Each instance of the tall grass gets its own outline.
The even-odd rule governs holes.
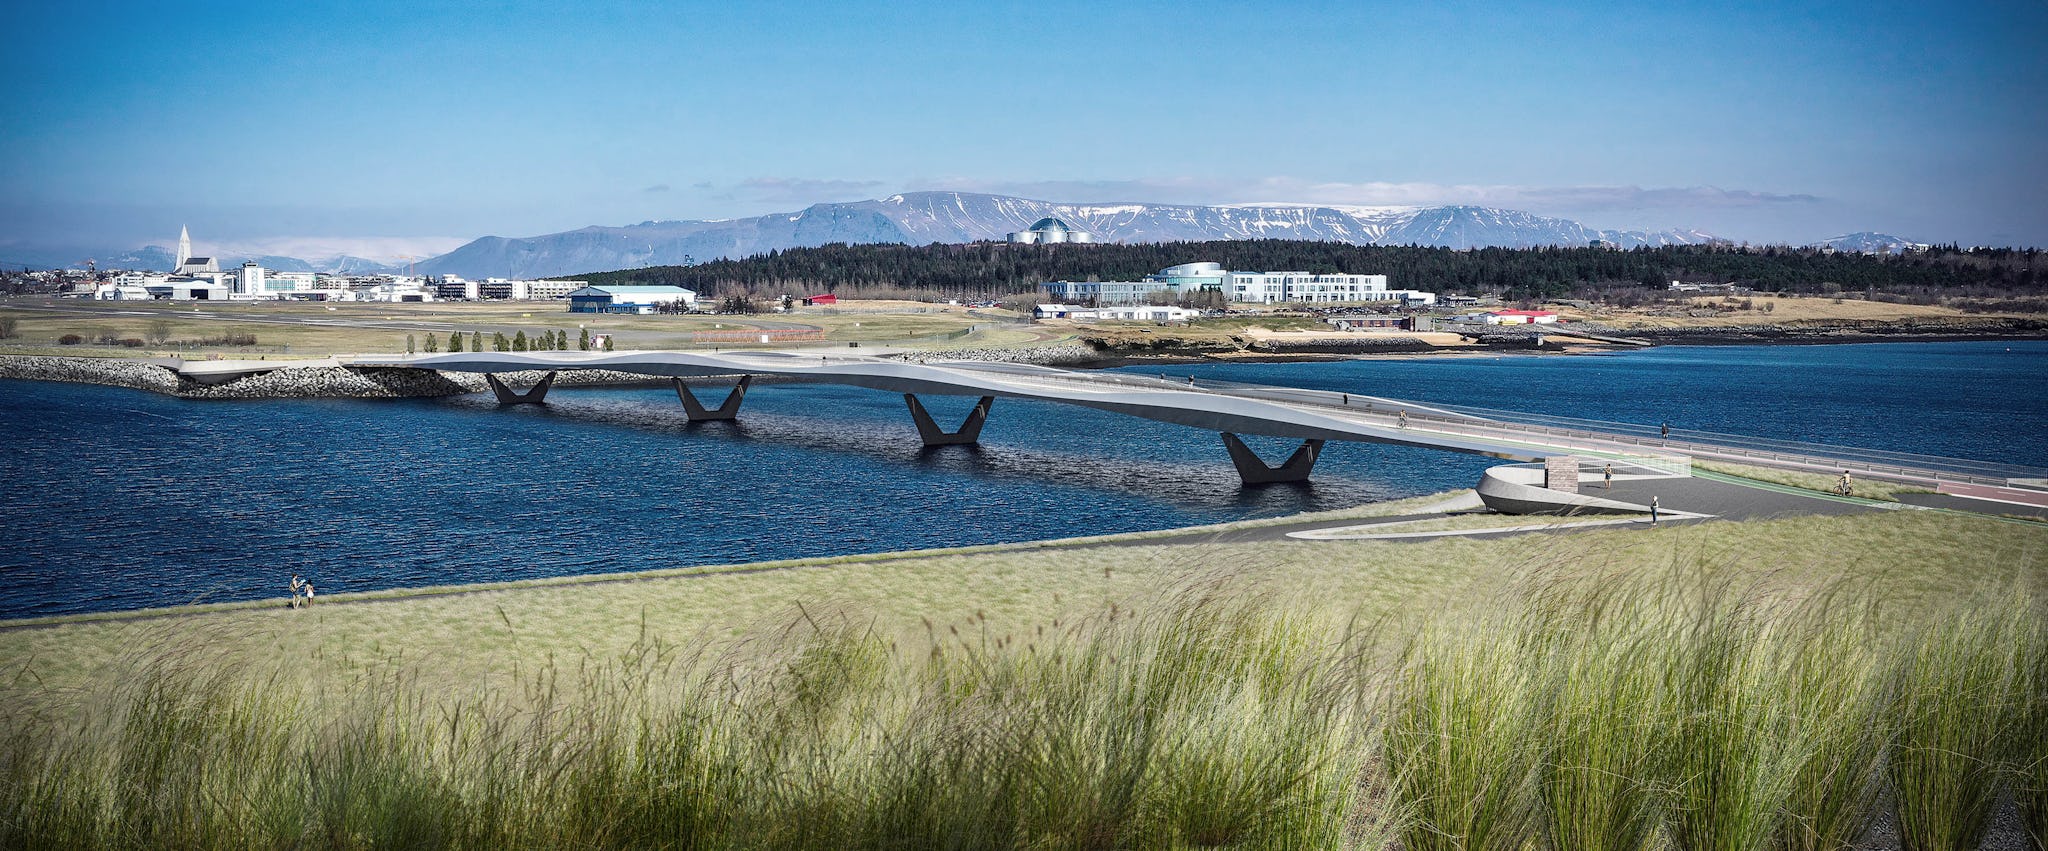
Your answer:
[[[1549,747],[1544,755],[1542,791],[1551,847],[1607,851],[1637,851],[1652,846],[1661,824],[1661,763],[1666,757],[1661,744],[1668,738],[1663,716],[1664,685],[1655,665],[1645,663],[1667,652],[1657,600],[1640,587],[1586,588],[1576,584],[1550,589],[1528,611],[1541,614],[1535,626],[1537,658],[1555,694],[1541,728]]]
[[[2022,598],[1986,601],[1970,616],[1920,624],[1899,643],[1894,704],[1890,709],[1897,736],[1888,763],[1889,775],[1898,797],[1901,840],[1906,851],[1968,851],[1980,846],[2004,781],[2016,773],[2028,745],[2020,740],[2029,711],[2027,658],[2039,654],[2039,616]]]
[[[2025,676],[2025,687],[2022,692],[2025,708],[2020,716],[2015,787],[2019,805],[2028,830],[2037,848],[2048,849],[2048,613],[2036,608],[2031,639],[2023,648],[2022,669]]]
[[[1610,849],[1841,849],[1876,818],[1880,778],[1890,778],[1911,849],[1973,847],[1996,795],[2010,787],[2039,825],[2048,621],[2028,595],[1908,612],[1843,583],[1819,590],[1781,587],[1696,565],[1636,574],[1543,571],[1413,624],[1346,630],[1235,578],[1201,582],[1134,610],[1113,605],[1087,618],[1006,631],[975,615],[929,625],[921,637],[879,628],[856,613],[799,612],[785,625],[716,645],[646,636],[620,656],[563,660],[520,673],[518,689],[464,694],[411,682],[402,664],[371,665],[347,681],[301,682],[188,649],[157,654],[117,690],[61,717],[0,706],[0,846],[37,848],[1109,848]]]
[[[1838,587],[1791,610],[1791,619],[1802,627],[1775,647],[1783,667],[1779,686],[1787,715],[1783,734],[1800,749],[1785,801],[1784,819],[1776,826],[1773,847],[1787,851],[1831,851],[1852,847],[1876,819],[1881,793],[1880,772],[1890,735],[1885,655],[1875,642],[1880,621],[1878,613]]]

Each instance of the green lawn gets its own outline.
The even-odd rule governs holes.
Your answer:
[[[1748,465],[1695,459],[1693,465],[1698,468],[1728,475],[1824,493],[1834,493],[1839,478],[1834,475],[1757,467]],[[1932,493],[1928,488],[1867,478],[1852,479],[1852,496],[1887,502],[1898,502],[1897,495],[1903,493]]]

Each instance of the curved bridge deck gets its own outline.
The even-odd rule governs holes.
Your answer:
[[[406,367],[476,373],[600,368],[658,377],[761,375],[793,380],[858,386],[897,393],[1021,398],[1089,407],[1225,434],[1228,445],[1237,433],[1304,440],[1310,466],[1321,440],[1399,444],[1532,462],[1568,456],[1626,464],[1643,472],[1685,476],[1694,457],[1755,466],[1832,474],[1851,469],[1863,476],[1941,487],[1957,483],[2040,490],[2048,487],[2043,471],[2006,465],[1692,432],[1662,434],[1650,427],[1519,414],[1324,391],[1053,368],[1041,366],[971,361],[917,363],[855,355],[745,350],[720,352],[701,351],[468,353],[424,355],[361,355],[337,359],[353,367]],[[987,416],[987,406],[977,406],[975,417]]]
[[[850,385],[906,394],[979,396],[1028,399],[1093,408],[1216,432],[1300,439],[1390,443],[1530,461],[1561,455],[1596,455],[1680,470],[1688,464],[1686,456],[1624,440],[1606,440],[1602,435],[1539,431],[1413,402],[1350,394],[1319,394],[1275,388],[1256,390],[1219,388],[1126,374],[1090,372],[1039,366],[968,361],[914,363],[870,357],[758,351],[705,352],[597,352],[457,353],[429,355],[363,355],[342,359],[345,365],[359,367],[407,367],[477,373],[575,369],[601,369],[660,377],[759,375],[802,381]]]

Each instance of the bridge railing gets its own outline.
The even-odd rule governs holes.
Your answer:
[[[1459,405],[1415,402],[1332,392],[1195,378],[1194,388],[1306,404],[1384,411],[1393,406],[1417,422],[1469,423],[1482,422],[1491,426],[1571,438],[1599,440],[1697,456],[1760,460],[1824,470],[1849,470],[1912,479],[2008,486],[2016,481],[2048,478],[2048,470],[1993,462],[1721,433],[1694,429],[1671,429],[1668,435],[1658,426],[1526,413]]]

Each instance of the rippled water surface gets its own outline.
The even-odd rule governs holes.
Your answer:
[[[0,380],[1,477],[0,618],[279,596],[293,571],[314,578],[323,593],[975,544],[1149,529],[1330,508],[1470,486],[1490,459],[1419,449],[1332,443],[1312,485],[1241,489],[1216,435],[1092,410],[1000,399],[978,446],[921,450],[900,395],[833,386],[763,385],[748,393],[741,423],[688,424],[669,389],[556,389],[545,407],[499,408],[485,396],[405,401],[189,401],[98,386]],[[1231,379],[1765,436],[2048,465],[2047,343],[1665,348],[1609,356],[1464,358],[1170,367],[1168,373]],[[971,399],[927,399],[937,418],[957,422]],[[1252,440],[1276,461],[1292,444]]]

